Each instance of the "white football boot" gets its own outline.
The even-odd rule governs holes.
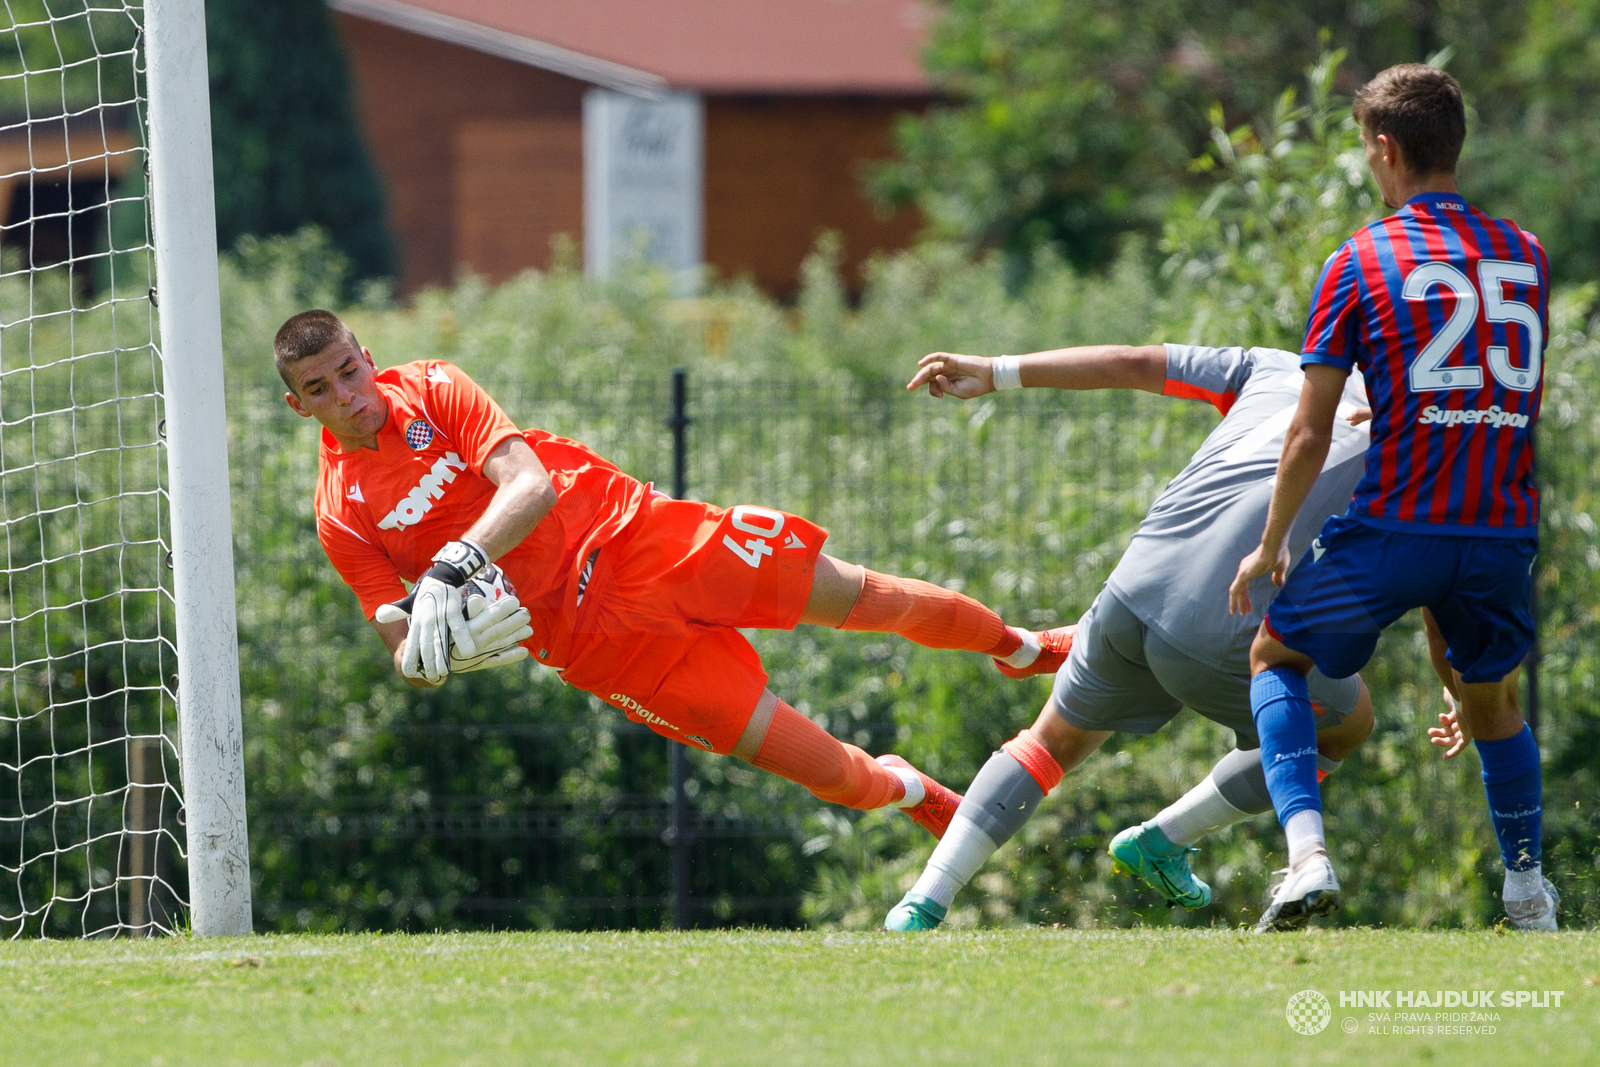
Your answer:
[[[1510,899],[1503,897],[1503,907],[1512,927],[1519,930],[1553,932],[1557,930],[1557,910],[1560,897],[1555,887],[1547,878],[1543,878],[1541,890],[1530,897]]]
[[[1307,857],[1297,867],[1274,872],[1285,876],[1275,888],[1270,904],[1253,929],[1256,934],[1304,928],[1311,916],[1328,914],[1336,908],[1340,886],[1326,853],[1316,853]]]

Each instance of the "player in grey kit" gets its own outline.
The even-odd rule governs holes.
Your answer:
[[[1149,822],[1120,832],[1110,846],[1118,868],[1143,880],[1173,902],[1192,908],[1210,903],[1210,888],[1192,874],[1187,857],[1192,843],[1209,832],[1271,809],[1250,707],[1248,648],[1275,589],[1267,577],[1251,590],[1254,616],[1228,615],[1224,595],[1237,570],[1237,559],[1258,543],[1284,438],[1304,382],[1296,354],[1274,350],[1169,345],[1098,346],[992,358],[939,353],[924,357],[909,389],[927,386],[932,396],[970,397],[1025,386],[1068,389],[1129,388],[1212,403],[1224,417],[1186,467],[1157,498],[1106,585],[1080,621],[1070,654],[1038,719],[995,754],[980,771],[920,879],[884,922],[893,931],[932,929],[941,923],[955,894],[1024,822],[1058,781],[1116,731],[1151,734],[1187,706],[1236,732],[1236,745],[1203,782]],[[1292,559],[1304,553],[1327,517],[1344,512],[1364,469],[1369,414],[1361,382],[1350,378],[1327,462],[1289,538]],[[1333,681],[1313,671],[1308,682],[1318,718],[1317,747],[1321,771],[1330,773],[1373,729],[1371,698],[1358,676]]]

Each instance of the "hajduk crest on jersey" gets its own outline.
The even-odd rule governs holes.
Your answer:
[[[434,435],[434,430],[426,420],[419,418],[412,421],[406,428],[405,437],[408,445],[414,450],[423,450],[432,442]]]

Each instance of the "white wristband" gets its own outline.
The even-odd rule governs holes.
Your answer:
[[[996,391],[1014,390],[1022,388],[1020,373],[1020,357],[1013,355],[1002,355],[993,358],[991,366],[993,386]]]

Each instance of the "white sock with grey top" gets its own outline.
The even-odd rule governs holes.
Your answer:
[[[1007,751],[995,751],[973,781],[948,828],[911,892],[929,898],[947,909],[958,891],[965,886],[995,851],[1032,816],[1045,794],[1030,772]]]
[[[1223,756],[1203,781],[1157,815],[1152,821],[1173,844],[1188,845],[1211,833],[1272,809],[1271,797],[1267,789],[1259,748],[1236,749]],[[1318,767],[1325,774],[1332,774],[1342,763],[1318,754]]]

